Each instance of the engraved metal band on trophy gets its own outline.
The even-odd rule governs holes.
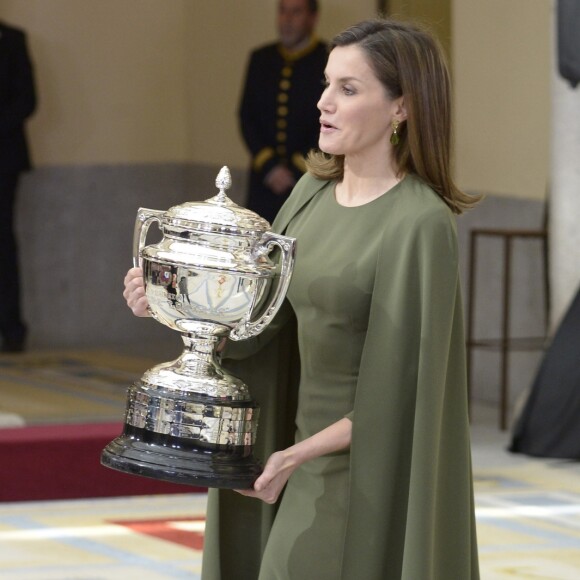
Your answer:
[[[199,403],[192,403],[182,400],[147,394],[140,391],[138,385],[133,385],[129,390],[125,422],[129,425],[152,432],[190,440],[219,445],[253,445],[255,441],[259,411],[257,408],[245,407],[236,407]]]

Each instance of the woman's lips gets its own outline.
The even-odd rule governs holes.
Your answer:
[[[336,127],[322,120],[320,122],[320,132],[323,133],[329,133],[337,130]]]

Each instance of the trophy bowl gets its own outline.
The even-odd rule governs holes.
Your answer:
[[[134,264],[142,266],[145,290],[151,314],[155,320],[181,333],[185,349],[176,360],[156,365],[129,387],[123,432],[102,451],[102,465],[124,472],[167,481],[197,486],[240,489],[251,488],[262,467],[253,454],[260,410],[246,385],[221,367],[216,349],[223,339],[244,340],[259,334],[273,318],[284,300],[291,277],[295,251],[295,239],[270,232],[270,224],[253,212],[237,205],[227,197],[226,190],[232,185],[229,170],[224,166],[216,178],[217,195],[203,202],[189,202],[164,211],[141,208],[138,212],[134,235]],[[145,245],[148,228],[155,221],[164,235],[157,244]]]

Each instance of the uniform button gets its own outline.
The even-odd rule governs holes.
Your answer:
[[[293,71],[292,72],[292,67],[288,66],[284,66],[286,67],[283,67],[281,72],[283,77],[285,77],[287,78],[291,76]]]
[[[287,137],[287,136],[286,132],[282,131],[280,131],[276,134],[276,138],[278,142],[285,142]]]
[[[279,86],[280,89],[286,91],[290,88],[291,84],[291,83],[288,79],[284,79],[280,81]]]
[[[277,108],[277,112],[278,116],[283,117],[288,115],[288,108],[285,106],[280,106]]]
[[[279,93],[277,97],[278,102],[283,103],[287,103],[288,101],[288,95],[285,93]]]
[[[285,129],[287,126],[287,121],[284,119],[278,119],[276,123],[278,129]]]

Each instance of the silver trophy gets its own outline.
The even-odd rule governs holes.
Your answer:
[[[206,201],[185,203],[165,211],[139,208],[134,235],[134,263],[143,266],[145,290],[151,314],[158,321],[181,334],[186,348],[177,360],[154,366],[128,388],[124,432],[105,448],[101,457],[102,464],[120,471],[168,481],[199,486],[240,489],[251,487],[262,468],[252,454],[258,423],[259,408],[245,384],[220,366],[216,349],[224,337],[242,341],[260,333],[276,314],[286,295],[294,263],[295,239],[271,233],[269,223],[254,213],[237,205],[227,197],[226,190],[232,185],[229,170],[224,166],[215,180],[220,193]],[[159,243],[145,246],[148,229],[156,221],[164,236]],[[274,264],[269,255],[277,246],[279,259]]]

